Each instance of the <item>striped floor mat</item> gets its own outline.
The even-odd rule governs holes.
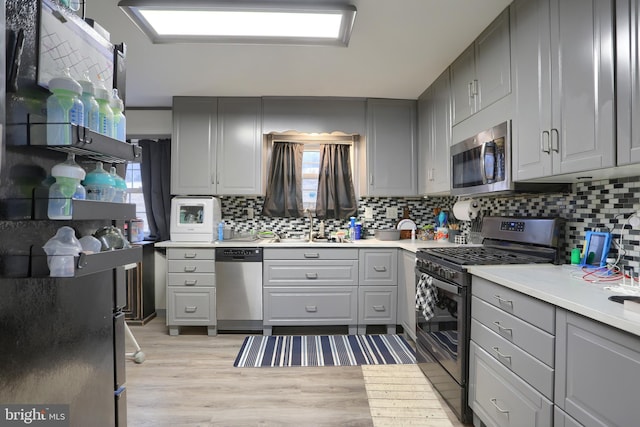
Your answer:
[[[240,351],[234,363],[234,367],[279,367],[302,366],[346,366],[392,364],[415,364],[415,352],[400,335],[348,335],[296,336],[248,336],[244,341]]]

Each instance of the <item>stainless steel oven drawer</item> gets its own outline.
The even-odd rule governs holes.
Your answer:
[[[476,319],[472,319],[471,324],[471,339],[488,353],[493,356],[500,362],[531,385],[546,397],[551,400],[553,399],[554,381],[554,369],[548,366],[521,349],[495,333],[485,326],[479,323]]]
[[[516,345],[532,355],[550,367],[554,367],[554,351],[555,339],[554,335],[548,333],[474,296],[471,303],[472,309],[472,317],[508,341]]]
[[[477,276],[473,276],[472,289],[472,294],[492,305],[497,307],[526,321],[551,334],[555,333],[555,310],[554,306],[521,293],[507,288]]]

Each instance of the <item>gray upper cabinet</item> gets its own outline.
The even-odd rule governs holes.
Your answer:
[[[213,195],[215,190],[216,172],[214,158],[216,146],[217,130],[217,98],[207,97],[173,97],[173,131],[171,143],[171,194],[176,195]]]
[[[449,70],[446,70],[420,97],[418,101],[418,149],[420,162],[419,172],[418,191],[420,195],[449,193],[451,184],[449,149],[451,142],[451,100]]]
[[[611,0],[516,0],[513,5],[513,27],[512,31],[515,105],[512,139],[513,143],[514,175],[517,181],[615,166],[614,70],[613,55],[613,8]]]
[[[470,47],[463,52],[450,67],[451,77],[452,111],[453,124],[459,123],[479,111],[487,107],[511,92],[510,42],[509,29],[509,10],[505,9],[483,32]]]
[[[261,102],[260,98],[218,98],[218,122],[217,171],[218,177],[216,194],[225,195],[256,195],[261,193],[262,187],[262,149]]]
[[[367,196],[408,196],[417,195],[417,115],[416,100],[369,99],[367,103],[367,131],[366,135],[367,177]]]
[[[561,309],[557,309],[555,404],[582,425],[616,427],[637,425],[640,418],[640,407],[638,403],[638,394],[640,390],[640,343],[638,337]]]
[[[264,123],[263,125],[264,133],[293,131],[309,133],[320,133],[343,132],[349,134],[365,134],[365,118],[366,102],[364,98],[333,98],[311,97],[264,97],[263,102]]]
[[[640,51],[637,44],[640,39],[640,24],[639,20],[640,6],[640,0],[621,0],[616,2],[616,57],[617,65],[616,70],[617,98],[617,165],[622,165],[640,163],[640,82],[637,77],[640,70]]]
[[[262,168],[261,99],[255,98],[175,97],[173,104],[173,120],[171,193],[175,195],[255,195],[261,193]]]

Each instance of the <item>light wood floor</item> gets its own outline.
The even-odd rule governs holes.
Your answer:
[[[205,328],[182,328],[181,336],[168,336],[163,318],[156,318],[144,326],[129,326],[146,357],[142,364],[137,364],[129,357],[127,361],[127,399],[129,427],[286,426],[430,426],[462,426],[433,390],[416,365],[346,367],[234,368],[233,363],[245,336],[241,334],[220,334],[215,337],[207,337]],[[134,352],[132,342],[127,342],[127,351]]]

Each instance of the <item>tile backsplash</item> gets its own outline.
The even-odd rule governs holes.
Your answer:
[[[609,256],[620,255],[622,264],[631,266],[640,271],[640,230],[632,229],[626,222],[632,213],[640,211],[640,176],[632,177],[588,182],[575,184],[573,193],[515,195],[502,197],[479,197],[484,216],[558,216],[565,219],[564,242],[565,261],[569,260],[569,253],[572,248],[581,248],[587,231],[611,231],[614,242]],[[400,198],[364,197],[359,199],[358,217],[363,223],[368,237],[372,236],[375,229],[394,227],[401,217],[405,207],[409,208],[409,215],[419,226],[434,222],[434,208],[450,209],[456,201],[454,197]],[[222,201],[222,213],[224,221],[238,231],[261,230],[271,230],[285,236],[299,235],[308,231],[309,223],[308,218],[272,218],[261,216],[263,197],[224,197]],[[348,220],[325,220],[325,230],[329,232],[347,228]],[[386,207],[398,207],[398,219],[386,219]],[[364,220],[365,207],[373,208],[373,220]],[[247,219],[247,208],[252,208],[255,214],[253,219]],[[463,233],[468,233],[469,223],[461,223]],[[617,247],[621,236],[623,244]]]

